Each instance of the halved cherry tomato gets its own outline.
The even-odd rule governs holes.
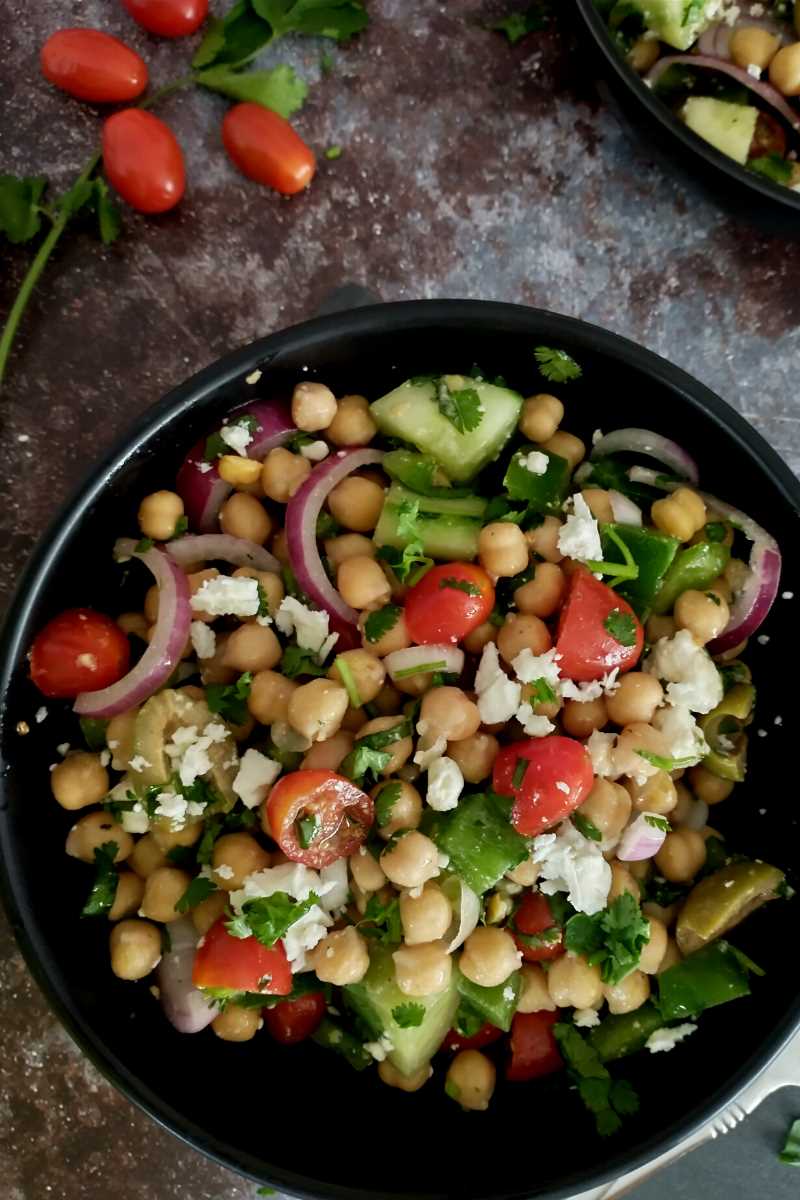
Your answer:
[[[174,207],[182,198],[185,188],[185,171],[183,153],[173,133],[165,123],[147,111],[131,108],[117,113],[106,120],[102,135],[102,148],[104,171],[109,181],[127,203],[139,211],[151,214],[164,212]]]
[[[405,600],[405,620],[410,637],[416,644],[456,643],[488,619],[495,603],[495,591],[488,574],[479,566],[469,563],[450,563],[434,567],[416,584],[409,590]]]
[[[275,112],[251,101],[233,105],[224,118],[222,130],[225,149],[236,167],[248,178],[272,188],[285,195],[294,195],[309,186],[316,170],[316,161],[313,152],[285,119]]]
[[[323,993],[310,993],[290,1000],[283,1001],[264,1010],[264,1019],[270,1033],[275,1040],[284,1045],[296,1044],[310,1037],[319,1025],[325,1013],[325,999]]]
[[[262,825],[265,832],[275,840],[288,859],[319,869],[356,852],[365,839],[374,820],[374,801],[345,777],[323,768],[294,771],[277,782],[262,806]],[[310,822],[303,836],[300,821]],[[307,844],[301,845],[301,835]]]
[[[621,672],[629,670],[636,664],[642,652],[644,637],[642,626],[629,604],[610,588],[582,567],[573,572],[569,581],[567,598],[560,615],[556,645],[562,675],[577,681],[594,681],[616,667]]]
[[[95,103],[117,103],[130,101],[142,93],[148,83],[148,69],[141,57],[115,37],[95,29],[70,28],[57,31],[48,38],[40,51],[40,63],[43,74],[47,80],[76,98]]]
[[[480,1049],[495,1042],[503,1037],[503,1031],[490,1023],[486,1023],[471,1037],[462,1036],[456,1029],[451,1029],[444,1039],[441,1049],[450,1052],[457,1052],[468,1049]]]
[[[267,995],[288,995],[292,988],[292,973],[282,942],[278,941],[273,947],[266,947],[254,937],[236,938],[226,930],[225,917],[221,917],[208,931],[201,941],[194,960],[192,980],[195,987],[222,989],[233,991],[261,992]]]
[[[547,896],[538,892],[526,892],[513,918],[515,941],[525,960],[531,962],[548,961],[559,957],[564,953],[563,932],[554,920]]]
[[[748,156],[749,160],[774,154],[784,157],[787,147],[787,138],[784,128],[778,120],[770,114],[761,111],[758,116]]]
[[[193,34],[205,20],[208,13],[208,0],[123,0],[124,7],[137,23],[149,32],[164,37],[179,37]]]
[[[511,1059],[506,1070],[506,1078],[510,1081],[526,1081],[561,1070],[564,1064],[552,1031],[559,1018],[558,1011],[540,1011],[532,1013],[518,1013],[513,1017],[510,1039]]]
[[[82,692],[99,690],[115,683],[127,673],[130,659],[130,647],[127,636],[109,616],[87,608],[78,608],[65,611],[54,618],[38,633],[33,643],[30,656],[30,677],[39,690],[48,698],[73,698]]]
[[[581,743],[569,737],[554,735],[515,742],[501,749],[495,760],[493,770],[493,789],[497,794],[515,797],[511,820],[516,830],[523,836],[532,836],[540,833],[564,819],[581,804],[591,790],[594,779],[590,756]]]

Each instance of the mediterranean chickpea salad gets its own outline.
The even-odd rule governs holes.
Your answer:
[[[596,7],[606,16],[613,39],[632,67],[690,129],[741,165],[778,184],[800,191],[800,104],[800,0],[595,0]]]
[[[664,1052],[694,1033],[705,1010],[746,995],[762,970],[728,940],[728,933],[760,904],[790,893],[782,871],[725,842],[710,812],[744,779],[755,692],[744,651],[775,600],[781,571],[778,545],[750,516],[700,489],[696,462],[676,443],[643,428],[596,431],[589,446],[562,425],[571,384],[583,371],[565,350],[532,346],[530,376],[558,390],[524,395],[481,373],[413,377],[378,399],[335,394],[321,382],[299,381],[290,400],[247,400],[189,451],[172,487],[141,497],[137,531],[122,531],[112,553],[140,600],[137,610],[108,615],[86,608],[65,611],[40,630],[30,652],[30,676],[45,698],[71,699],[87,748],[61,747],[49,781],[56,803],[76,815],[65,852],[94,871],[82,917],[110,921],[110,970],[121,980],[144,981],[177,1031],[238,1042],[266,1036],[288,1045],[309,1038],[392,1087],[413,1093],[431,1081],[464,1110],[486,1110],[498,1077],[523,1084],[561,1072],[605,1135],[612,1134],[639,1103],[615,1061],[637,1051]]]

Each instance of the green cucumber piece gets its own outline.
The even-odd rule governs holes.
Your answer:
[[[436,483],[437,478],[445,478],[443,473],[434,459],[429,456],[406,450],[399,449],[385,453],[381,466],[389,476],[417,494],[432,498],[458,498],[472,495],[471,489],[464,487],[459,488]]]
[[[462,498],[434,498],[414,493],[398,483],[393,483],[388,490],[373,539],[377,545],[389,545],[402,550],[408,543],[408,537],[397,532],[400,504],[418,503],[419,513],[416,524],[424,554],[430,557],[453,561],[468,561],[476,557],[480,531],[487,501],[472,495]]]
[[[510,802],[491,793],[479,793],[462,798],[457,808],[450,813],[438,814],[431,820],[429,833],[441,851],[449,856],[451,869],[478,895],[483,894],[508,872],[528,858],[528,843],[516,832],[510,822]]]
[[[562,457],[542,450],[528,443],[512,456],[503,483],[510,499],[526,502],[529,510],[539,514],[560,514],[564,499],[569,488],[571,476],[570,464]],[[548,461],[547,471],[540,475],[533,474],[524,464],[524,459],[532,452],[544,453]]]
[[[504,983],[491,987],[481,987],[465,977],[461,972],[457,970],[457,988],[462,999],[487,1022],[506,1032],[510,1031],[513,1017],[516,1011],[522,983],[521,971],[515,971]]]
[[[610,535],[611,531],[626,545],[639,569],[639,576],[634,580],[626,580],[616,588],[619,594],[628,601],[640,617],[648,613],[680,546],[678,540],[665,534],[631,525],[611,523],[600,523],[600,530],[604,559],[613,562],[620,561],[620,551]]]
[[[694,96],[687,99],[680,112],[686,125],[707,142],[742,165],[747,162],[760,110],[752,106],[735,103],[710,97]]]
[[[648,28],[657,34],[658,38],[678,50],[688,50],[699,36],[710,24],[712,11],[716,8],[712,0],[701,1],[695,0],[630,0],[630,8],[641,13]]]

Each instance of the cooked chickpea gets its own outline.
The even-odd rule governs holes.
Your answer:
[[[505,877],[513,883],[518,884],[523,887],[527,887],[533,885],[539,877],[540,869],[538,865],[532,857],[529,857],[512,870],[507,872]]]
[[[426,1063],[411,1075],[402,1075],[387,1058],[378,1063],[378,1076],[388,1086],[393,1087],[408,1093],[416,1092],[431,1078],[433,1071],[430,1063]]]
[[[220,573],[216,568],[207,568],[187,575],[191,596],[195,595],[202,587],[206,581],[217,578]],[[216,614],[201,610],[192,609],[192,619],[210,623],[216,620]],[[154,622],[156,617],[151,617],[148,605],[150,593],[149,591],[145,601],[145,615]],[[156,593],[156,614],[157,612],[157,591]]]
[[[169,819],[158,817],[153,823],[150,831],[154,840],[161,850],[167,854],[176,847],[186,847],[194,845],[200,838],[204,829],[203,819],[187,820],[180,829],[173,829]]]
[[[748,564],[742,560],[737,558],[731,557],[725,567],[723,573],[723,577],[730,588],[734,597],[744,587],[750,576],[750,570]]]
[[[457,741],[448,743],[447,755],[457,763],[466,782],[476,784],[487,778],[491,773],[494,762],[499,750],[499,743],[494,735],[484,732],[477,732],[472,735]]]
[[[347,706],[340,730],[354,734],[358,732],[366,722],[368,720],[364,707],[355,708],[351,705]]]
[[[608,491],[601,488],[587,487],[582,489],[582,495],[593,516],[599,521],[606,522],[613,522],[614,516]]]
[[[378,829],[379,834],[384,840],[388,840],[397,831],[403,829],[415,829],[420,823],[422,812],[422,799],[416,788],[410,783],[404,780],[392,781],[399,786],[399,793],[392,805],[389,821]],[[371,796],[376,799],[380,793],[387,785],[383,782],[372,789]]]
[[[691,768],[688,773],[689,781],[696,797],[707,804],[714,805],[726,799],[731,793],[734,787],[734,781],[724,779],[714,774],[705,767],[700,764]]]
[[[237,672],[249,672],[256,673],[270,670],[279,664],[282,653],[280,643],[271,628],[256,624],[243,624],[233,631],[226,640],[222,658],[223,665]]]
[[[656,768],[638,753],[641,749],[659,756],[669,757],[669,747],[663,734],[652,726],[646,723],[635,722],[624,727],[618,737],[613,753],[614,768],[621,774],[643,777],[645,778],[656,773]]]
[[[372,480],[355,475],[350,475],[330,491],[328,498],[328,506],[333,516],[343,527],[362,534],[374,530],[380,516],[384,500],[384,489]]]
[[[221,478],[235,487],[249,489],[256,486],[260,492],[261,464],[257,459],[250,459],[234,453],[228,453],[219,457],[216,462],[216,468]]]
[[[379,658],[364,649],[351,649],[338,655],[328,673],[328,678],[340,684],[344,683],[339,664],[342,663],[357,692],[362,704],[371,703],[382,689],[386,676],[385,667]]]
[[[678,598],[674,607],[674,619],[678,629],[687,629],[699,645],[704,645],[719,635],[728,623],[730,615],[728,604],[715,593],[690,589],[682,593]]]
[[[144,978],[155,968],[161,957],[161,934],[156,926],[146,921],[135,918],[130,918],[115,924],[110,935],[111,970],[119,978],[132,981]]]
[[[282,447],[276,447],[269,452],[263,463],[261,479],[263,491],[268,498],[279,503],[286,504],[310,474],[311,464],[307,459]]]
[[[205,899],[201,901],[191,910],[190,915],[195,928],[200,936],[204,936],[208,931],[225,912],[229,904],[229,900],[227,892],[219,890],[212,893]]]
[[[58,763],[50,774],[51,789],[56,800],[63,808],[73,811],[98,803],[105,797],[109,790],[110,784],[107,769],[101,765],[99,754],[82,751],[75,751],[68,754],[62,761]]]
[[[664,955],[656,973],[660,975],[682,961],[682,956],[674,938],[670,937],[667,942],[667,946]]]
[[[627,55],[627,60],[633,70],[640,74],[646,74],[659,58],[660,52],[660,46],[657,39],[639,37],[634,43]]]
[[[667,880],[674,883],[687,883],[691,881],[706,861],[706,850],[705,841],[701,833],[687,828],[682,828],[668,834],[655,858],[656,867]]]
[[[541,448],[549,453],[557,455],[567,460],[572,472],[586,456],[586,447],[582,440],[576,436],[559,429],[551,437],[541,444]]]
[[[138,707],[112,717],[109,721],[106,731],[106,742],[111,755],[111,765],[114,770],[123,771],[127,769],[130,759],[134,754],[135,728],[136,718],[139,711]]]
[[[632,779],[626,780],[624,785],[630,796],[633,806],[636,810],[664,815],[672,813],[678,803],[678,795],[675,783],[666,771],[658,770],[641,784]]]
[[[419,895],[411,892],[401,892],[399,905],[405,945],[413,946],[435,941],[444,937],[453,921],[453,912],[449,901],[439,887],[434,882],[427,882]]]
[[[122,862],[130,856],[134,846],[132,837],[114,819],[111,814],[99,809],[80,818],[72,827],[67,837],[65,848],[67,855],[88,863],[94,863],[94,851],[107,843],[114,842],[117,846],[114,862]]]
[[[535,567],[533,578],[516,589],[514,593],[514,601],[519,612],[545,618],[552,616],[561,605],[566,589],[566,579],[562,570],[557,564],[548,562],[538,562]]]
[[[694,797],[687,787],[681,781],[675,781],[676,794],[677,798],[675,806],[672,811],[670,817],[670,822],[672,826],[680,825],[685,823],[694,808]]]
[[[359,625],[362,635],[362,647],[369,655],[381,658],[395,651],[407,648],[412,644],[408,633],[405,620],[404,611],[400,608],[392,626],[376,640],[370,640],[366,633],[366,624],[371,614],[363,611],[359,618]]]
[[[517,1006],[517,1012],[528,1013],[543,1011],[554,1011],[556,1006],[548,990],[547,976],[540,964],[536,963],[523,963],[521,969],[521,986]]]
[[[191,876],[185,871],[172,866],[163,866],[152,872],[144,882],[144,892],[139,912],[142,917],[163,923],[167,923],[179,919],[182,914],[176,910],[175,906],[187,889],[191,881]]]
[[[651,901],[645,901],[641,906],[643,915],[657,919],[668,928],[673,924],[678,914],[679,908],[677,902],[668,906],[663,906]]]
[[[349,858],[350,875],[363,894],[367,895],[377,891],[386,884],[386,877],[375,856],[363,845],[358,851]]]
[[[607,702],[605,698],[601,696],[594,700],[585,701],[569,700],[565,702],[562,711],[562,722],[565,732],[574,738],[587,738],[596,730],[602,729],[608,721]]]
[[[547,976],[547,986],[551,998],[557,1007],[598,1008],[603,1001],[603,983],[599,967],[591,965],[583,958],[570,952],[552,961]]]
[[[528,545],[524,534],[517,525],[507,522],[494,522],[483,527],[480,532],[478,543],[478,554],[481,564],[488,573],[496,577],[510,577],[518,574],[528,566]]]
[[[560,563],[564,557],[558,546],[558,541],[562,525],[561,521],[556,516],[546,516],[540,524],[528,530],[525,535],[529,550],[544,560],[554,564]]]
[[[647,975],[652,975],[657,973],[667,950],[668,936],[666,925],[655,916],[647,917],[650,934],[649,940],[642,949],[640,955],[639,970]]]
[[[380,857],[380,865],[389,880],[397,886],[410,889],[420,887],[439,873],[438,860],[438,850],[433,840],[416,830],[412,830],[384,850]]]
[[[158,844],[152,834],[148,833],[137,840],[130,855],[129,864],[137,875],[146,880],[155,870],[167,865],[169,861],[166,854]]]
[[[249,695],[247,701],[249,711],[258,722],[264,725],[271,725],[277,721],[287,722],[291,697],[299,687],[298,683],[274,671],[268,670],[256,673],[252,681]]]
[[[601,834],[604,842],[612,842],[620,836],[629,819],[631,811],[631,799],[623,787],[606,779],[598,777],[586,799],[577,811],[594,825]]]
[[[135,636],[143,640],[149,627],[149,623],[143,613],[131,612],[126,612],[119,615],[116,622],[119,627],[129,636]]]
[[[702,498],[690,488],[680,487],[669,496],[655,501],[651,508],[651,519],[656,528],[682,542],[687,542],[706,523],[706,509]]]
[[[640,899],[641,891],[638,883],[627,866],[619,862],[611,862],[612,881],[608,896],[608,904],[612,903],[617,898],[627,892],[631,894],[638,903]]]
[[[650,984],[648,975],[640,970],[634,970],[626,976],[617,984],[604,986],[603,990],[610,1014],[617,1015],[634,1011],[647,1001],[650,994]]]
[[[775,88],[785,96],[800,96],[800,41],[780,48],[769,63],[769,75],[770,81]]]
[[[652,643],[657,641],[662,638],[673,636],[676,631],[676,626],[673,617],[669,615],[660,615],[654,614],[648,620],[646,624],[646,630],[647,640]]]
[[[180,496],[173,492],[164,489],[150,494],[143,499],[138,510],[138,524],[143,535],[156,541],[166,541],[174,535],[177,523],[184,514],[184,504]]]
[[[297,428],[306,432],[314,432],[325,429],[330,425],[337,412],[337,403],[334,393],[322,383],[310,381],[304,381],[295,386],[292,396],[291,404],[292,420]]]
[[[220,510],[220,523],[223,533],[263,545],[271,533],[272,523],[270,516],[256,497],[243,492],[235,492],[223,504]]]
[[[327,539],[324,544],[327,558],[332,568],[336,571],[347,558],[360,557],[375,558],[376,548],[373,540],[359,533],[346,533]]]
[[[403,946],[392,954],[395,966],[395,979],[398,987],[403,994],[413,997],[426,996],[439,994],[449,986],[452,970],[452,960],[443,943],[438,941],[411,946]]]
[[[288,721],[292,728],[311,741],[325,741],[337,732],[348,707],[348,698],[346,690],[342,686],[324,678],[316,678],[311,681],[298,687],[289,700],[288,713]]]
[[[212,856],[212,866],[217,886],[229,892],[242,888],[246,876],[270,866],[270,856],[250,833],[236,832],[220,836],[214,844]]]
[[[338,986],[345,986],[359,982],[367,972],[370,961],[366,941],[354,926],[348,926],[327,935],[308,955],[309,964],[320,980]]]
[[[663,699],[663,688],[655,676],[639,671],[625,673],[620,679],[616,691],[605,698],[609,719],[621,726],[637,723],[649,723]]]
[[[270,545],[271,553],[285,566],[290,566],[290,559],[288,549],[288,541],[285,529],[282,529],[273,535]]]
[[[552,647],[552,641],[550,630],[540,618],[532,614],[511,612],[506,618],[498,632],[497,645],[501,658],[509,664],[524,650],[528,649],[535,655],[543,654]]]
[[[117,887],[112,905],[107,914],[109,920],[116,921],[134,914],[138,911],[144,892],[144,881],[132,871],[124,870],[119,872]]]
[[[469,654],[479,655],[487,643],[497,641],[498,627],[488,621],[478,626],[462,639],[462,645]]]
[[[556,433],[564,414],[564,405],[556,397],[545,393],[540,393],[527,398],[524,402],[519,422],[519,429],[526,438],[535,443],[545,443]]]
[[[496,1070],[492,1061],[478,1050],[462,1050],[455,1056],[448,1069],[446,1077],[446,1089],[448,1094],[459,1103],[462,1109],[470,1111],[485,1111],[488,1107],[495,1088],[496,1080]]]
[[[389,582],[377,561],[367,556],[354,556],[342,562],[337,571],[337,587],[346,603],[359,610],[380,608],[387,603],[391,595],[391,588]]]
[[[467,697],[460,688],[453,686],[441,686],[429,691],[423,698],[420,710],[420,722],[425,721],[432,734],[436,736],[443,736],[446,740],[456,742],[473,736],[480,727],[481,720],[477,705]]]
[[[211,1028],[218,1038],[224,1041],[235,1042],[243,1042],[251,1040],[258,1031],[261,1020],[261,1010],[257,1008],[244,1007],[233,1003],[228,1003],[223,1010],[214,1019],[211,1023]]]
[[[384,748],[391,756],[390,760],[380,773],[385,777],[398,771],[410,757],[413,750],[413,741],[411,736],[407,736],[389,744]],[[358,731],[356,735],[356,741],[373,733],[382,732],[393,728],[405,719],[398,716],[386,716],[372,719],[364,724]]]
[[[361,395],[346,395],[339,400],[337,410],[326,431],[327,438],[337,447],[356,446],[366,446],[377,433],[377,427],[371,416],[367,399]]]
[[[465,941],[459,964],[462,974],[476,984],[485,987],[493,987],[505,982],[512,973],[519,968],[522,957],[511,934],[505,930],[488,926],[478,926]]]
[[[315,742],[305,755],[301,764],[302,769],[323,769],[337,771],[343,760],[352,749],[354,741],[353,734],[346,730],[341,729],[328,740],[321,742]]]

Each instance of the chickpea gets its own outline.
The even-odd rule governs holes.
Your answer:
[[[144,920],[134,918],[121,921],[113,926],[110,936],[111,971],[119,978],[132,981],[144,978],[155,968],[161,957],[161,934],[156,926]]]
[[[119,872],[118,881],[113,903],[107,914],[109,920],[116,921],[134,914],[138,911],[144,892],[144,881],[132,871],[124,870]]]
[[[642,913],[647,917],[651,917],[658,920],[667,927],[670,927],[674,922],[678,914],[679,908],[677,902],[668,906],[663,906],[651,901],[646,901],[641,906]]]
[[[681,782],[675,782],[676,793],[677,797],[676,803],[670,815],[670,823],[674,826],[684,824],[694,808],[694,797],[687,787]]]
[[[381,658],[395,651],[407,648],[412,644],[408,633],[403,609],[397,610],[398,615],[391,628],[376,640],[372,641],[366,636],[366,624],[371,614],[364,611],[359,618],[359,626],[362,633],[362,647],[370,655]]]
[[[398,771],[410,757],[413,750],[413,741],[410,735],[389,744],[385,749],[391,756],[390,760],[380,773],[385,777]],[[393,728],[405,719],[398,716],[386,716],[372,719],[362,726],[357,732],[356,740],[373,733],[382,732]]]
[[[657,970],[656,974],[660,975],[682,961],[682,956],[674,938],[669,937],[667,943],[667,947],[661,962]]]
[[[272,528],[272,522],[269,515],[256,497],[242,492],[236,492],[223,503],[220,512],[220,523],[223,533],[263,545],[269,536]]]
[[[420,823],[422,812],[422,799],[416,788],[410,783],[404,780],[397,780],[400,790],[397,798],[392,805],[389,821],[378,829],[379,834],[384,840],[388,840],[394,833],[401,829],[415,829]],[[381,783],[372,790],[371,794],[375,799],[387,784]]]
[[[217,887],[229,892],[241,888],[248,875],[266,868],[270,866],[270,856],[250,833],[236,832],[221,836],[214,844],[212,856],[212,866]]]
[[[523,963],[521,969],[521,985],[516,1012],[528,1013],[542,1011],[554,1011],[556,1006],[549,993],[546,975],[541,965],[537,963]]]
[[[328,672],[328,678],[340,684],[344,682],[338,665],[341,662],[351,678],[362,704],[371,703],[382,689],[386,676],[386,670],[379,658],[364,649],[346,650],[338,656]]]
[[[650,860],[641,860],[637,861],[631,861],[626,864],[631,874],[639,885],[645,883],[649,878],[652,871],[652,865]]]
[[[641,37],[636,40],[628,53],[627,60],[632,69],[639,74],[646,74],[658,59],[660,52],[659,41],[655,39]]]
[[[439,941],[410,946],[403,946],[392,954],[395,966],[395,979],[398,987],[403,994],[413,997],[436,995],[446,990],[450,982],[452,970],[452,960],[443,943]]]
[[[582,495],[593,516],[599,521],[606,522],[613,522],[614,516],[608,491],[601,488],[589,487],[582,489]]]
[[[146,619],[143,614],[134,612],[127,612],[119,615],[116,622],[119,627],[129,636],[135,636],[143,640],[149,627],[149,623]]]
[[[109,721],[106,731],[106,742],[111,754],[111,765],[114,770],[123,771],[127,769],[130,758],[134,755],[135,725],[139,709],[137,707],[112,717]]]
[[[229,901],[227,892],[219,890],[212,893],[193,908],[190,913],[191,918],[195,928],[200,936],[204,936],[227,909]]]
[[[321,981],[341,986],[357,983],[363,978],[369,967],[369,956],[366,941],[354,926],[348,926],[342,929],[331,932],[308,954],[309,963]]]
[[[361,729],[368,719],[364,708],[355,708],[351,705],[348,705],[339,731],[349,732],[355,735]]]
[[[235,672],[251,672],[256,673],[270,670],[279,664],[282,653],[280,643],[271,628],[256,624],[243,624],[229,635],[225,642],[222,654],[222,665]]]
[[[470,737],[477,733],[481,723],[480,715],[476,704],[468,698],[460,688],[452,686],[442,686],[433,689],[424,696],[420,710],[420,724],[424,721],[432,734],[436,736],[442,736],[449,741],[457,742]]]
[[[82,751],[75,751],[68,754],[62,761],[58,763],[50,774],[51,789],[56,800],[63,808],[73,811],[98,803],[106,796],[110,787],[108,772],[102,765],[98,754]]]
[[[584,958],[568,953],[552,961],[547,976],[547,985],[550,996],[556,1007],[599,1008],[603,999],[603,983],[599,967],[590,965]]]
[[[631,894],[637,902],[640,900],[641,892],[638,882],[626,865],[618,862],[611,862],[612,880],[607,902],[609,905],[617,898],[627,892]]]
[[[687,828],[681,828],[668,834],[655,858],[656,867],[667,880],[674,883],[687,883],[691,881],[706,861],[705,841],[701,833]]]
[[[234,453],[220,455],[216,462],[216,468],[221,478],[235,487],[245,489],[256,488],[261,491],[260,481],[262,466],[258,460],[250,459]]]
[[[372,540],[359,533],[346,533],[326,540],[324,544],[327,558],[334,570],[338,570],[339,566],[348,558],[359,557],[375,558],[376,546]]]
[[[342,729],[326,741],[314,743],[303,759],[301,765],[302,769],[323,769],[337,771],[345,757],[349,754],[352,749],[354,741],[353,735],[348,731]]]
[[[194,845],[200,838],[204,829],[203,819],[187,820],[181,828],[177,830],[172,829],[170,819],[162,818],[156,818],[152,825],[150,832],[155,842],[162,851],[167,854],[176,847],[186,847]]]
[[[378,1063],[378,1074],[381,1080],[388,1086],[393,1087],[408,1093],[416,1092],[429,1080],[433,1073],[430,1063],[426,1063],[411,1075],[402,1075],[387,1058]]]
[[[581,439],[560,429],[542,444],[541,448],[549,453],[557,455],[567,460],[572,472],[586,456],[586,447]]]
[[[769,63],[769,75],[770,81],[775,88],[785,96],[795,96],[800,95],[800,41],[780,48]]]
[[[478,926],[465,941],[459,964],[462,974],[476,984],[485,987],[493,987],[505,982],[511,974],[519,968],[522,957],[511,934],[502,929],[486,926]]]
[[[327,438],[335,445],[339,447],[368,445],[377,432],[377,427],[371,416],[368,400],[363,395],[346,395],[339,400],[336,413],[326,431]]]
[[[114,842],[117,846],[114,862],[122,862],[130,856],[134,846],[132,837],[114,819],[111,814],[102,810],[98,810],[83,816],[72,827],[67,837],[65,848],[67,855],[88,863],[94,863],[94,851],[107,843]]]
[[[496,642],[498,635],[498,627],[487,621],[478,626],[462,639],[462,643],[466,651],[471,654],[480,655],[485,645],[491,642]]]
[[[172,866],[163,866],[152,872],[145,881],[143,898],[139,912],[142,917],[163,923],[167,923],[179,919],[182,914],[176,910],[176,904],[184,894],[191,881],[191,876],[185,871]]]
[[[439,887],[435,883],[427,882],[419,896],[406,891],[400,895],[399,905],[405,945],[413,946],[436,941],[444,937],[453,921],[453,912],[449,901]]]
[[[145,880],[156,870],[167,865],[169,861],[166,854],[158,844],[152,834],[148,833],[137,840],[130,856],[130,865],[136,874]]]
[[[138,510],[138,523],[143,536],[158,541],[166,541],[174,535],[177,523],[184,514],[184,505],[180,496],[173,492],[164,489],[150,494],[143,499]]]
[[[287,532],[283,529],[273,535],[270,547],[271,551],[283,566],[291,566],[288,548]]]
[[[386,877],[376,858],[363,846],[349,858],[350,875],[362,893],[367,895],[377,891],[386,885]]]
[[[584,701],[569,700],[565,702],[562,712],[562,724],[566,733],[576,738],[587,738],[596,730],[602,729],[608,721],[607,700],[602,696],[594,700]]]
[[[293,729],[312,741],[324,741],[333,736],[339,729],[348,706],[347,690],[325,678],[316,678],[311,681],[298,687],[289,700],[288,713],[288,720]]]
[[[301,455],[295,454],[283,447],[276,447],[269,452],[263,463],[261,481],[264,493],[269,499],[285,505],[311,473],[311,463]]]
[[[682,542],[687,542],[706,522],[706,510],[704,502],[698,494],[688,487],[680,487],[669,496],[654,502],[651,508],[651,519],[656,528]]]
[[[399,887],[410,888],[420,887],[439,873],[438,858],[438,850],[433,840],[416,830],[412,830],[384,850],[380,857],[380,864],[388,879]]]
[[[621,726],[638,723],[649,723],[663,699],[663,688],[655,676],[639,671],[626,672],[620,679],[616,691],[605,698],[609,719]]]
[[[391,595],[391,587],[379,564],[372,558],[365,556],[354,556],[341,563],[337,572],[337,586],[345,602],[359,610],[380,608],[387,603]]]
[[[674,619],[678,629],[688,629],[695,641],[700,645],[704,645],[719,635],[729,622],[730,612],[727,602],[712,592],[705,592],[689,589],[679,596],[674,607]]]
[[[362,534],[374,530],[380,516],[385,496],[383,487],[369,479],[354,475],[347,477],[332,490],[328,497],[328,506],[335,519],[346,528]]]
[[[638,811],[665,815],[673,812],[678,802],[678,794],[676,786],[668,773],[658,769],[655,773],[641,784],[632,779],[625,781],[624,785],[630,796],[634,808]]]
[[[233,1003],[228,1003],[223,1010],[211,1021],[211,1028],[218,1038],[224,1041],[235,1042],[245,1042],[251,1040],[258,1031],[261,1021],[261,1010],[257,1008],[244,1007]]]
[[[614,768],[621,774],[645,778],[656,773],[657,769],[638,753],[639,750],[645,750],[660,756],[669,757],[669,748],[662,733],[647,723],[635,722],[623,728],[617,740],[613,753]]]
[[[526,532],[525,537],[530,551],[544,560],[554,564],[561,562],[564,556],[558,547],[558,541],[562,525],[561,521],[556,516],[546,516],[540,524]]]
[[[545,393],[540,393],[527,398],[524,402],[519,422],[519,428],[523,435],[532,442],[541,444],[553,437],[564,415],[564,405],[556,397]]]
[[[505,878],[523,887],[532,886],[539,877],[540,871],[539,866],[531,856],[512,870],[507,872]]]
[[[398,711],[403,701],[403,695],[395,688],[393,684],[387,681],[383,686],[373,702],[373,707],[381,715],[389,715]]]
[[[656,917],[647,916],[650,934],[649,940],[641,950],[639,966],[639,970],[646,975],[652,975],[657,973],[665,954],[667,950],[668,936],[666,925]]]
[[[724,779],[716,775],[700,764],[690,768],[688,775],[689,781],[696,797],[707,804],[714,805],[726,799],[731,793],[734,787],[734,781]]]
[[[496,577],[517,575],[528,566],[528,545],[524,534],[517,525],[507,522],[495,522],[482,527],[478,542],[478,554],[481,564],[488,573]]]
[[[310,381],[304,381],[295,386],[292,396],[291,404],[292,420],[297,428],[306,432],[314,432],[325,429],[330,425],[337,413],[337,405],[334,393],[322,383]]]
[[[652,643],[657,641],[662,638],[673,636],[676,631],[676,626],[673,617],[668,615],[660,615],[654,614],[648,620],[646,624],[646,630],[647,640]]]
[[[640,970],[633,970],[617,984],[604,986],[603,991],[611,1014],[622,1014],[634,1011],[647,1001],[650,994],[650,984],[648,975]]]
[[[458,741],[448,743],[447,755],[454,760],[459,767],[466,782],[476,784],[487,778],[491,774],[494,761],[499,751],[498,739],[490,733],[477,732]]]
[[[492,1061],[478,1050],[462,1050],[455,1056],[448,1069],[446,1077],[446,1092],[459,1103],[462,1109],[470,1111],[485,1111],[488,1107],[495,1088],[496,1080],[496,1070]]]
[[[630,797],[623,787],[604,778],[597,778],[589,794],[577,811],[594,825],[601,834],[604,842],[613,842],[620,837],[630,817],[631,807]]]
[[[740,559],[731,557],[725,567],[723,573],[723,577],[730,588],[733,596],[735,596],[742,590],[749,578],[750,574],[750,569],[747,563]]]
[[[187,575],[191,596],[195,595],[202,587],[206,581],[217,578],[220,573],[216,568],[207,568]],[[216,620],[216,614],[201,610],[192,609],[192,619],[210,623]],[[145,600],[145,615],[149,617],[148,604],[148,598]],[[154,622],[156,617],[151,618]],[[157,604],[157,593],[156,595],[156,606]]]
[[[533,578],[516,589],[514,593],[514,601],[519,612],[545,618],[552,616],[561,605],[566,588],[566,579],[562,570],[557,564],[548,562],[538,562],[535,567]]]
[[[268,670],[255,673],[247,701],[249,711],[258,722],[264,725],[271,725],[278,721],[286,722],[288,718],[290,700],[300,685],[276,672]]]
[[[532,614],[512,613],[508,614],[498,633],[497,642],[498,651],[502,659],[509,664],[524,650],[528,649],[535,655],[543,654],[552,647],[552,640],[549,629],[540,618]]]

